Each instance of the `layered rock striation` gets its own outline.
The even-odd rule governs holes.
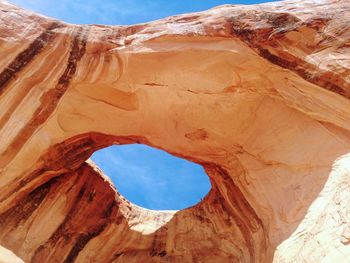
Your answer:
[[[249,6],[241,5],[225,5],[204,12],[175,16],[149,23],[129,26],[71,25],[26,11],[5,2],[0,2],[0,242],[6,255],[12,251],[25,262],[251,262],[346,262],[350,256],[350,193],[348,189],[350,180],[350,2],[346,0],[289,0],[280,2]],[[172,154],[202,164],[211,180],[212,190],[198,205],[181,211],[152,211],[135,206],[120,196],[109,180],[88,159],[94,151],[112,144],[142,143],[162,149]]]

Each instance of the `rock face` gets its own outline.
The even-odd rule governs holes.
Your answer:
[[[14,253],[7,249],[1,246],[0,247],[0,263],[23,263],[23,260],[22,260],[15,255]]]
[[[346,0],[294,0],[252,6],[226,5],[200,13],[177,16],[145,24],[129,26],[71,25],[25,11],[5,2],[0,4],[0,244],[13,252],[26,262],[207,262],[346,262],[350,257],[350,99],[350,2]],[[94,151],[111,144],[143,143],[203,165],[213,185],[210,193],[196,206],[180,211],[151,211],[135,206],[120,196],[105,176],[87,160]]]

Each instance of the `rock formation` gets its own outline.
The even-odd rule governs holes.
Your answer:
[[[12,251],[25,262],[40,263],[51,262],[199,262],[255,262],[348,262],[350,257],[350,37],[350,2],[346,0],[289,0],[259,5],[225,5],[204,12],[175,16],[149,23],[127,26],[72,25],[34,14],[4,2],[0,3],[0,236],[1,253]],[[141,143],[162,149],[172,154],[202,164],[211,180],[212,188],[208,195],[196,206],[180,211],[150,211],[131,204],[120,195],[109,181],[88,159],[94,151],[111,144]]]

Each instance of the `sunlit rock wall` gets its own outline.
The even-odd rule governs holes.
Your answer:
[[[146,24],[127,26],[72,25],[34,14],[0,1],[0,244],[27,262],[136,262],[255,262],[345,262],[350,256],[350,190],[350,69],[350,2],[346,0],[305,0],[280,2],[251,6],[227,5],[199,13],[171,17]],[[120,196],[109,181],[88,159],[94,151],[111,144],[143,143],[203,165],[212,182],[212,190],[198,205],[181,211],[151,211],[135,206]]]

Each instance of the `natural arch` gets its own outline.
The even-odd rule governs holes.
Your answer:
[[[289,8],[295,0],[256,6],[224,6],[202,13],[172,17],[147,24],[123,27],[69,25],[29,13],[6,3],[0,3],[2,11],[0,29],[3,34],[1,41],[0,80],[0,173],[0,244],[28,262],[283,262],[308,258],[331,263],[334,258],[343,259],[350,255],[348,246],[349,232],[344,224],[349,218],[346,207],[350,199],[347,189],[350,142],[349,72],[343,56],[348,51],[347,16],[338,17],[338,12],[349,13],[349,1],[298,1],[298,8]],[[193,207],[176,213],[150,212],[135,207],[119,196],[103,175],[86,161],[94,151],[110,145],[140,143],[161,149],[175,155],[202,165],[211,179],[212,189],[202,202]],[[13,20],[16,13],[21,21]]]
[[[97,168],[85,161],[94,151],[112,144],[141,143],[150,143],[143,137],[123,137],[113,136],[97,133],[90,133],[71,138],[64,142],[54,145],[46,152],[42,156],[38,162],[43,164],[22,180],[18,181],[13,193],[18,194],[20,187],[25,182],[27,186],[41,185],[35,189],[31,188],[29,193],[22,193],[21,202],[4,213],[0,215],[0,219],[4,228],[3,233],[6,237],[11,236],[12,231],[18,231],[14,226],[20,225],[24,222],[32,220],[39,207],[50,210],[55,205],[60,204],[60,198],[71,199],[68,206],[64,208],[65,217],[52,217],[58,220],[50,223],[55,230],[44,244],[28,254],[32,262],[53,259],[65,255],[65,261],[70,262],[91,259],[91,250],[87,244],[93,244],[99,238],[100,249],[106,249],[107,240],[101,241],[105,238],[102,233],[109,228],[113,228],[112,235],[119,235],[122,230],[126,231],[124,242],[129,245],[128,236],[135,242],[135,235],[138,236],[136,246],[131,249],[119,243],[118,238],[114,244],[108,234],[109,249],[119,248],[113,257],[108,252],[105,257],[99,255],[99,260],[104,261],[117,260],[135,262],[140,257],[144,257],[151,261],[162,260],[163,257],[169,258],[165,243],[158,239],[160,234],[164,237],[167,233],[183,227],[191,227],[191,231],[180,238],[176,234],[176,243],[184,238],[188,240],[194,234],[193,243],[200,236],[203,241],[208,231],[213,235],[218,231],[228,231],[237,232],[229,238],[235,241],[239,236],[249,243],[249,253],[255,254],[253,235],[261,235],[260,242],[265,242],[263,224],[245,198],[243,194],[230,177],[227,171],[215,163],[209,163],[187,156],[182,157],[201,163],[212,180],[212,190],[199,204],[191,208],[177,212],[150,211],[133,205],[117,193],[111,183]],[[217,229],[211,220],[216,217],[218,219],[224,215],[226,219],[223,229]],[[59,248],[55,248],[62,238],[69,240],[70,245]],[[226,201],[223,192],[229,195],[230,201],[235,203],[237,207]],[[210,252],[206,257],[215,259],[219,255]],[[267,245],[255,244],[257,250],[265,249]],[[149,252],[142,249],[146,244],[153,246]],[[234,249],[237,253],[241,253],[242,248],[230,248],[225,254]],[[178,256],[171,256],[174,261],[183,257],[180,253]],[[35,225],[42,229],[41,217]],[[241,260],[231,255],[226,260]],[[80,228],[75,227],[80,224],[84,224],[84,231]],[[209,251],[212,245],[210,242],[206,247]],[[11,247],[12,243],[7,241],[6,245]],[[222,238],[217,235],[217,243]],[[82,249],[86,249],[86,253],[80,253]],[[236,219],[240,225],[236,226]],[[205,225],[206,232],[202,232]]]

